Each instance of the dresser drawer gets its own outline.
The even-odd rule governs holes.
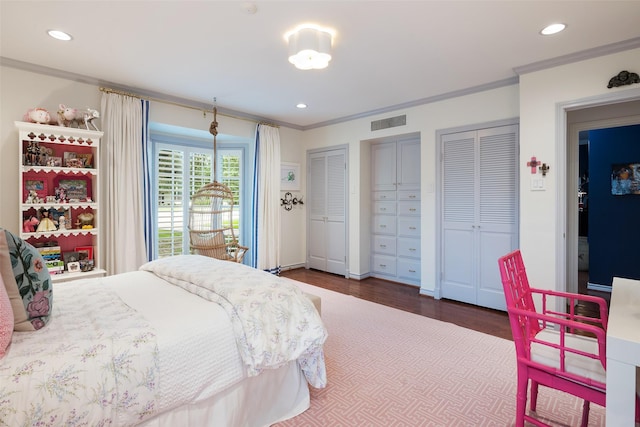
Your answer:
[[[373,233],[377,234],[394,235],[396,234],[396,217],[392,216],[378,215],[374,215],[373,222]]]
[[[420,201],[398,201],[398,215],[411,215],[416,216],[420,215]]]
[[[394,191],[379,191],[373,193],[373,199],[377,201],[395,201],[396,199],[396,192]]]
[[[420,192],[418,191],[398,191],[398,200],[406,200],[410,201],[415,200],[420,200]]]
[[[420,237],[420,218],[405,218],[407,217],[398,219],[398,236],[416,237]]]
[[[420,258],[421,254],[420,245],[420,239],[416,238],[398,238],[397,245],[397,255],[401,257],[405,257]]]
[[[377,201],[375,202],[374,203],[374,213],[377,214],[384,214],[395,215],[396,213],[396,203],[392,201],[391,202],[381,201]]]
[[[375,273],[380,273],[389,275],[396,276],[396,261],[395,257],[386,256],[382,255],[374,255],[372,259],[372,271]]]
[[[396,256],[396,239],[393,237],[376,236],[373,237],[373,246],[372,248],[373,252],[383,254]]]
[[[397,269],[397,273],[398,277],[409,279],[420,283],[420,260],[413,261],[407,260],[398,260]]]

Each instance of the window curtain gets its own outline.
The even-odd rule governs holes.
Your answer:
[[[148,246],[145,240],[145,207],[147,202],[148,170],[143,163],[149,159],[145,151],[148,120],[148,101],[129,96],[113,93],[103,93],[101,102],[102,120],[104,136],[100,149],[101,179],[100,222],[102,241],[102,252],[108,274],[117,274],[136,270],[148,260],[147,251]]]
[[[280,256],[280,146],[279,128],[262,124],[258,124],[256,133],[253,193],[253,213],[252,217],[253,247],[250,251],[251,257],[251,265],[258,269],[267,271],[278,275],[281,269]]]

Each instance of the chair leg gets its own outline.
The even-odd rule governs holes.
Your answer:
[[[524,427],[524,420],[526,409],[528,379],[525,372],[519,372],[517,378],[517,393],[516,416],[516,427]]]
[[[530,407],[531,411],[535,412],[537,407],[538,387],[538,382],[532,380],[531,383],[531,403]]]
[[[589,415],[590,403],[588,400],[584,400],[583,408],[582,417],[581,427],[587,427],[588,425]]]

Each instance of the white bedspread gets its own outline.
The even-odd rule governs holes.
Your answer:
[[[152,272],[165,280],[204,298],[219,304],[230,317],[240,353],[250,376],[255,375],[267,368],[277,368],[293,360],[297,360],[310,385],[319,388],[326,386],[326,373],[322,347],[328,335],[319,315],[312,304],[295,285],[270,274],[239,264],[196,255],[183,255],[152,261],[142,266],[140,270]]]
[[[0,425],[15,426],[57,425],[72,426],[134,425],[153,415],[157,409],[158,389],[158,373],[157,344],[154,330],[140,314],[123,304],[117,295],[97,282],[83,281],[65,284],[55,291],[52,319],[47,326],[34,332],[15,332],[6,356],[0,360]]]
[[[158,361],[159,369],[159,391],[157,408],[159,413],[170,410],[186,403],[192,404],[204,401],[221,391],[242,380],[247,376],[237,347],[229,318],[219,305],[207,301],[169,283],[150,272],[136,271],[100,279],[103,284],[114,290],[124,303],[133,308],[155,327],[159,351]]]

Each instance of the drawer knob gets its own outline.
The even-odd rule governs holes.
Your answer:
[[[386,268],[386,265],[384,264],[380,264],[378,265],[382,268]]]
[[[409,270],[410,273],[414,273],[417,271],[410,269]]]
[[[416,230],[416,227],[410,226],[412,227],[409,227],[410,230]]]
[[[410,208],[409,211],[414,212],[416,211],[416,208]]]
[[[380,228],[386,228],[386,225],[382,224],[381,226],[380,224]]]
[[[417,197],[415,196],[417,195],[410,195],[409,198],[413,198],[412,199]]]
[[[409,248],[409,251],[416,251],[416,248]]]
[[[386,246],[387,245],[383,244],[378,245],[381,247],[379,248],[386,248]]]

